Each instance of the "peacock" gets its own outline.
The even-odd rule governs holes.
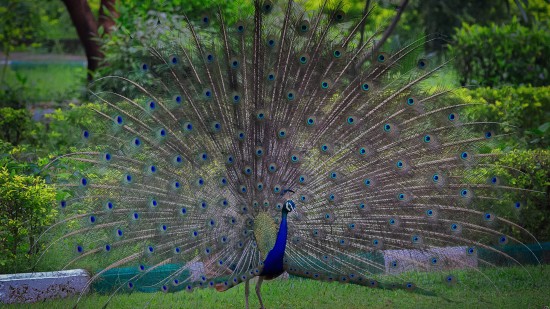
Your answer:
[[[512,128],[495,122],[477,121],[464,111],[475,103],[464,101],[442,77],[449,62],[424,54],[424,43],[435,38],[427,35],[409,43],[385,43],[386,23],[362,33],[375,7],[355,16],[345,13],[346,4],[341,1],[322,1],[319,8],[311,11],[303,2],[255,0],[237,16],[225,16],[221,9],[194,19],[184,15],[179,27],[159,31],[156,38],[144,40],[132,37],[141,50],[130,72],[102,77],[92,86],[94,121],[79,129],[76,149],[53,160],[47,167],[60,191],[59,220],[41,236],[50,239],[44,251],[66,257],[64,268],[102,265],[91,277],[89,286],[106,273],[122,266],[137,270],[130,279],[117,282],[112,293],[135,289],[144,277],[168,265],[175,265],[151,286],[161,291],[213,288],[222,292],[244,282],[247,309],[250,280],[259,276],[255,290],[262,308],[261,283],[284,274],[323,281],[357,284],[368,287],[428,291],[430,287],[421,274],[439,271],[445,283],[452,287],[462,280],[478,280],[491,284],[482,271],[500,260],[522,264],[502,249],[504,244],[526,246],[519,236],[537,241],[514,220],[528,190],[514,187],[492,169],[502,153],[491,151],[500,138],[514,133]],[[476,269],[480,277],[459,279],[453,272],[455,268]],[[512,167],[501,167],[511,172],[520,173]]]

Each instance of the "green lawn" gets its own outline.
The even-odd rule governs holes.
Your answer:
[[[459,279],[459,284],[449,287],[441,281],[441,274],[429,274],[423,278],[435,281],[432,291],[439,296],[428,296],[418,293],[401,290],[382,290],[347,284],[321,282],[304,279],[277,280],[265,282],[262,287],[264,303],[267,308],[335,308],[339,309],[350,308],[519,308],[543,308],[550,305],[550,265],[525,267],[528,271],[519,267],[490,269],[485,274],[498,286],[498,290],[487,281],[481,282],[467,282],[467,278],[476,273],[475,271],[467,271],[453,272]],[[108,308],[244,308],[244,283],[226,292],[220,293],[212,289],[198,290],[192,293],[183,292],[171,293],[139,293],[115,295]],[[83,297],[77,308],[100,308],[109,297],[93,294]],[[38,304],[33,304],[31,308],[68,308],[74,305],[75,299],[42,302]],[[258,302],[251,284],[251,308],[259,308]],[[26,308],[32,305],[17,305],[6,308]]]
[[[86,85],[86,68],[81,64],[76,62],[62,63],[41,63],[34,63],[14,64],[6,69],[5,83],[11,87],[18,90],[23,97],[21,98],[25,103],[48,102],[54,101],[57,102],[74,98],[79,98]],[[1,65],[0,70],[5,69]]]

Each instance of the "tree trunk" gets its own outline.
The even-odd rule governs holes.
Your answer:
[[[107,33],[111,30],[115,23],[112,17],[116,17],[115,2],[117,0],[102,0],[99,15],[99,24],[95,19],[89,6],[87,0],[62,0],[67,8],[69,14],[78,34],[80,40],[84,48],[88,64],[87,66],[88,70],[87,77],[90,82],[93,77],[93,73],[99,66],[100,61],[102,60],[104,56],[96,39],[98,38],[98,24],[104,28],[104,33]],[[110,11],[109,16],[105,10]]]
[[[116,0],[101,0],[101,5],[99,11],[99,15],[98,19],[99,23],[99,27],[103,27],[104,31],[103,35],[110,33],[115,24],[114,18],[118,17],[118,14],[116,10],[115,5]]]

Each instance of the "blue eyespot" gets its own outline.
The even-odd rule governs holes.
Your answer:
[[[353,116],[349,116],[348,118],[347,116],[347,123],[350,124],[350,125],[355,123],[355,118]]]
[[[475,253],[475,249],[474,247],[471,247],[467,248],[467,254],[469,255],[473,255]]]
[[[257,113],[257,119],[260,120],[264,120],[265,118],[265,113],[260,111],[260,112]]]
[[[439,181],[440,177],[436,172],[434,175],[433,173],[432,180],[435,184],[436,183]]]
[[[431,142],[431,136],[429,135],[425,135],[423,139],[424,142],[427,143]]]
[[[92,216],[89,217],[89,222],[91,223],[95,223],[96,221],[96,217],[92,215]]]
[[[385,124],[383,128],[385,130],[383,131],[390,132],[391,130],[391,125],[389,124]]]
[[[276,45],[276,41],[274,39],[270,39],[267,41],[267,45],[270,47],[274,47]]]
[[[281,138],[287,137],[286,136],[286,130],[282,129],[278,132],[278,136]]]
[[[315,119],[311,117],[308,117],[306,121],[308,126],[311,126],[315,124]]]
[[[141,144],[141,142],[139,138],[135,138],[133,141],[133,144],[136,146],[140,146]]]
[[[86,185],[87,187],[88,182],[87,178],[81,178],[80,182],[81,186],[85,187]]]
[[[174,97],[175,102],[178,104],[180,104],[182,101],[182,97],[179,95],[178,95]]]
[[[215,58],[214,55],[210,54],[207,54],[206,58],[208,63],[209,63],[213,62]]]
[[[370,187],[371,183],[371,180],[369,179],[365,179],[364,181],[364,185],[368,187]]]
[[[115,122],[119,125],[122,125],[123,123],[123,117],[119,115],[118,114],[115,118]]]
[[[234,159],[233,156],[229,155],[226,159],[226,164],[232,164],[234,163]]]
[[[492,132],[489,131],[485,133],[485,138],[489,139],[492,138],[492,134],[493,136]]]
[[[156,103],[154,101],[150,101],[148,107],[149,105],[149,109],[151,110],[154,110],[156,107]]]
[[[290,100],[294,100],[295,96],[293,92],[288,92],[287,95],[287,100],[292,101]]]
[[[407,101],[407,105],[411,106],[414,105],[415,101],[414,98],[410,97],[412,98],[408,98]]]
[[[468,152],[462,152],[460,156],[463,160],[464,160],[468,159],[469,155]]]
[[[342,52],[338,50],[334,50],[336,51],[333,51],[333,56],[336,58],[340,58],[342,56]]]
[[[139,219],[139,214],[136,212],[134,212],[133,215],[133,219]]]
[[[377,58],[378,62],[384,62],[385,60],[385,55],[383,54],[379,54]]]
[[[88,130],[84,130],[82,133],[82,137],[86,139],[88,139],[90,135],[90,134]]]
[[[106,244],[104,248],[105,248],[105,251],[109,252],[111,250],[111,246],[108,244]]]
[[[503,235],[499,237],[499,244],[505,244],[509,241],[508,240],[507,236]]]
[[[392,219],[388,219],[390,220],[388,221],[390,225],[395,225],[396,221],[395,219],[391,218]]]
[[[306,177],[302,175],[300,176],[299,177],[299,183],[305,183],[306,179]]]
[[[292,163],[296,163],[299,162],[299,157],[296,155],[292,155],[291,158]]]
[[[456,115],[454,113],[450,113],[448,116],[448,118],[450,121],[454,121],[456,119]]]
[[[143,63],[141,66],[141,68],[143,71],[147,71],[149,67],[148,66],[146,63]]]
[[[328,89],[329,87],[329,83],[327,81],[323,81],[321,84],[321,88],[324,89]]]
[[[78,245],[77,248],[76,247],[78,253],[82,253],[84,251],[82,246]]]
[[[368,91],[370,88],[369,84],[368,83],[364,83],[361,85],[361,89],[364,91]]]
[[[234,95],[233,98],[233,102],[235,103],[239,103],[241,98],[239,95]]]
[[[469,193],[470,192],[466,189],[462,189],[460,192],[460,195],[463,197],[467,197]]]
[[[238,25],[237,28],[237,32],[241,33],[244,32],[244,28],[245,29],[243,25]]]
[[[399,169],[403,168],[404,164],[400,159],[396,164],[397,168],[401,168]]]
[[[237,60],[233,60],[231,63],[232,70],[233,69],[237,69],[239,66],[239,61]]]
[[[420,59],[417,64],[417,66],[419,69],[423,69],[427,67],[427,61],[424,59]]]
[[[125,181],[128,183],[132,182],[132,176],[128,174],[125,176]]]
[[[434,211],[431,209],[429,209],[425,211],[426,215],[426,216],[431,217],[434,215]]]
[[[275,74],[273,73],[269,73],[267,77],[268,81],[274,81],[275,79]]]
[[[64,200],[60,201],[60,207],[62,208],[66,208],[67,204],[68,203]]]
[[[120,238],[120,236],[123,236],[123,231],[120,229],[117,230],[117,234]]]
[[[328,151],[329,148],[327,144],[323,144],[321,147],[321,150],[324,152]]]
[[[516,209],[520,209],[522,205],[521,206],[521,202],[516,202],[515,201],[514,206]]]
[[[269,165],[268,170],[271,172],[275,172],[277,169],[277,165],[273,163]]]

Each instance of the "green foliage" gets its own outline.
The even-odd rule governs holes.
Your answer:
[[[0,0],[0,20],[2,20],[0,31],[0,42],[2,42],[2,50],[6,55],[13,51],[16,46],[21,45],[29,45],[35,38],[37,30],[39,30],[38,23],[39,17],[33,7],[32,2],[21,1]]]
[[[26,109],[15,109],[8,107],[4,108],[0,108],[0,138],[14,145],[17,145],[27,138],[31,127],[30,114]]]
[[[523,227],[530,232],[540,241],[550,241],[550,150],[546,149],[537,149],[535,150],[516,150],[506,154],[497,161],[496,166],[492,169],[495,175],[507,180],[505,184],[516,188],[520,188],[529,191],[521,191],[505,192],[509,200],[522,202],[521,208],[515,211],[519,211],[519,216],[517,221]],[[529,243],[533,242],[532,238],[527,236],[518,230],[513,230],[514,236]]]
[[[52,113],[45,116],[48,121],[48,127],[44,130],[37,129],[34,133],[38,136],[40,136],[38,146],[48,153],[60,154],[69,152],[69,148],[78,144],[81,140],[81,133],[84,128],[93,128],[97,116],[93,109],[101,109],[100,105],[89,103],[81,105],[69,104],[69,108],[63,110],[58,108]]]
[[[8,157],[4,156],[0,161],[0,273],[23,271],[28,271],[32,257],[38,250],[36,240],[45,227],[52,223],[56,213],[53,207],[56,196],[55,190],[46,184],[41,177],[21,174],[16,171],[28,169],[25,163],[16,163]],[[17,152],[16,148],[10,152]],[[2,148],[7,149],[4,144]]]
[[[503,26],[492,25],[486,26],[464,24],[454,37],[456,44],[448,48],[455,58],[454,63],[463,84],[475,83],[486,86],[494,86],[510,84],[514,85],[529,84],[535,86],[549,85],[550,81],[550,60],[548,56],[550,52],[550,31],[543,26],[530,28],[520,25],[516,18],[511,23]]]
[[[483,103],[480,105],[474,105],[468,109],[468,118],[471,120],[497,122],[502,123],[508,126],[504,128],[506,133],[517,133],[505,139],[507,142],[506,146],[511,146],[518,145],[522,148],[548,148],[550,145],[550,86],[542,87],[531,87],[521,86],[519,87],[504,87],[499,89],[491,88],[478,88],[474,90],[462,89],[459,93],[465,100],[475,103]]]

